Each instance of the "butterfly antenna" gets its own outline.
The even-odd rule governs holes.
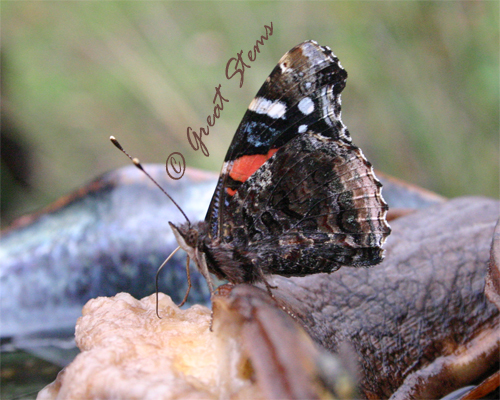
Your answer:
[[[187,216],[181,208],[175,201],[156,181],[143,167],[140,162],[138,158],[134,158],[127,152],[124,149],[118,141],[114,136],[110,136],[110,141],[122,152],[132,161],[135,166],[139,169],[159,188],[173,203],[179,210],[182,214],[191,227],[191,222]]]
[[[160,272],[162,269],[173,256],[180,248],[180,246],[178,246],[167,258],[161,265],[158,269],[156,275],[155,279],[156,291],[156,313],[159,319],[162,319],[159,315],[159,299],[158,301],[159,293],[159,276]]]

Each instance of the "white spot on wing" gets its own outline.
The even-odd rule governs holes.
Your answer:
[[[299,102],[298,105],[299,110],[304,114],[307,115],[311,114],[314,110],[314,104],[312,100],[308,97],[306,97]]]
[[[282,118],[285,115],[287,106],[285,104],[279,101],[273,101],[260,97],[255,97],[252,101],[248,109],[255,112],[258,114],[263,114],[267,115],[271,118],[276,119]]]
[[[298,129],[298,133],[305,133],[307,130],[307,125],[300,125]]]
[[[289,68],[286,62],[280,62],[279,64],[282,74],[288,73],[287,72]],[[286,54],[285,55],[286,57]]]

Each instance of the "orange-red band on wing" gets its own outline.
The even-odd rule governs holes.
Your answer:
[[[242,156],[234,161],[233,165],[229,174],[232,179],[240,182],[244,182],[268,160],[273,155],[279,150],[277,149],[271,149],[267,154],[263,155],[256,155]]]

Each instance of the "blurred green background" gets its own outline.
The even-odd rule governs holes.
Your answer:
[[[447,196],[474,194],[498,197],[499,187],[499,2],[390,2],[158,2],[101,2],[1,1],[2,164],[1,169],[3,225],[23,213],[34,210],[79,187],[104,172],[129,163],[108,141],[110,135],[116,136],[128,150],[144,162],[163,163],[170,152],[181,151],[190,166],[218,171],[230,140],[248,104],[281,56],[293,46],[309,38],[330,46],[350,75],[343,96],[343,119],[354,139],[377,169]],[[207,158],[191,149],[185,135],[188,125],[197,130],[213,110],[214,87],[221,83],[223,96],[230,100],[206,141],[211,156]],[[275,31],[245,74],[244,86],[225,78],[225,64],[241,50],[249,51],[272,20]]]

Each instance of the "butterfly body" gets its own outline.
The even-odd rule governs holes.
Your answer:
[[[283,56],[251,103],[228,150],[217,186],[205,219],[195,224],[171,225],[179,244],[195,262],[213,290],[209,272],[232,283],[252,283],[265,280],[265,275],[301,276],[323,272],[333,272],[341,266],[368,266],[378,264],[383,258],[382,244],[391,231],[386,221],[387,205],[381,195],[381,185],[360,149],[352,144],[349,132],[340,119],[340,94],[344,87],[347,74],[329,48],[307,41],[295,47]]]

